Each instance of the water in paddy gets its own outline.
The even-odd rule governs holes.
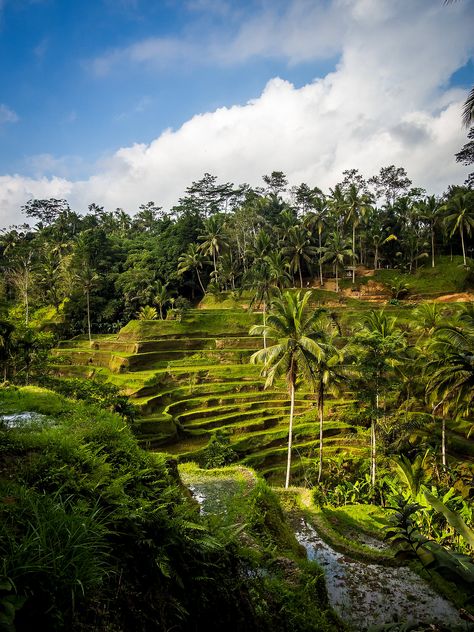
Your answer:
[[[29,427],[34,424],[42,424],[49,421],[47,416],[34,412],[25,411],[25,412],[6,414],[0,414],[0,425],[2,425],[8,429],[19,428],[27,426]]]
[[[305,547],[309,559],[317,561],[324,570],[330,603],[341,619],[359,632],[367,630],[372,626],[377,626],[397,621],[408,623],[424,623],[441,625],[443,630],[456,631],[468,631],[474,629],[473,625],[462,620],[454,606],[432,590],[428,584],[408,567],[389,567],[357,561],[337,552],[321,539],[314,528],[303,520],[300,528],[296,534],[298,541]]]

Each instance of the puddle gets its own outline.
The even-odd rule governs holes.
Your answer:
[[[4,414],[0,414],[0,425],[8,429],[27,427],[36,424],[43,424],[50,421],[48,417],[42,414],[34,412],[20,412],[22,413]]]
[[[411,624],[421,623],[438,624],[445,630],[473,631],[474,627],[460,618],[456,609],[446,600],[433,591],[425,581],[407,567],[386,567],[375,564],[368,564],[354,560],[336,551],[323,541],[313,527],[302,520],[301,528],[296,534],[298,541],[305,547],[309,559],[317,561],[325,573],[330,604],[342,619],[356,630],[362,632],[373,626],[388,624],[396,621]]]
[[[188,484],[188,489],[192,492],[194,499],[200,504],[200,511],[202,515],[217,514],[227,514],[227,506],[228,498],[241,491],[241,485],[237,482],[231,479],[214,479],[204,482],[196,482],[192,484]]]

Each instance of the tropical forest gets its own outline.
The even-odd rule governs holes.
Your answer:
[[[132,212],[91,204],[85,213],[72,208],[65,198],[30,199],[21,209],[24,223],[4,227],[0,235],[0,629],[8,632],[29,630],[126,631],[458,631],[474,629],[474,195],[472,179],[437,196],[414,186],[405,168],[389,165],[366,180],[357,169],[347,170],[329,191],[305,183],[291,185],[282,170],[265,175],[257,187],[224,182],[208,173],[188,186],[174,206],[167,210],[150,201]],[[472,161],[472,133],[458,160]]]

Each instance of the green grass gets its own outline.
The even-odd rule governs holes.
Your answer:
[[[463,260],[461,256],[454,256],[452,262],[449,256],[437,257],[434,269],[428,261],[412,274],[405,273],[399,270],[379,270],[371,277],[363,277],[355,279],[357,284],[365,284],[372,280],[383,284],[389,289],[395,279],[402,279],[409,286],[410,294],[417,294],[423,297],[433,296],[438,294],[462,292],[473,287],[469,272],[463,265]],[[472,266],[474,261],[469,260]],[[344,280],[343,285],[348,283]]]

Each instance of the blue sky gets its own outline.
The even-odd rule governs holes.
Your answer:
[[[31,196],[66,196],[81,210],[92,201],[133,211],[150,198],[171,205],[187,185],[208,169],[224,179],[258,184],[262,174],[274,169],[285,169],[292,179],[330,186],[345,167],[358,166],[369,175],[383,165],[395,163],[410,167],[422,186],[443,186],[457,179],[461,183],[466,171],[454,163],[446,165],[465,137],[456,117],[467,88],[474,83],[472,28],[474,21],[474,1],[465,0],[446,6],[440,0],[117,0],[0,0],[0,223],[18,216],[16,209]]]
[[[258,10],[261,3],[240,2],[238,15],[230,19],[224,3],[201,2],[137,0],[35,0],[7,0],[4,5],[0,29],[0,80],[2,100],[18,117],[16,124],[3,127],[1,138],[0,171],[11,171],[34,175],[39,165],[30,157],[45,154],[69,157],[76,174],[85,175],[97,159],[122,146],[137,142],[147,142],[168,127],[176,128],[197,113],[245,102],[259,94],[269,79],[279,75],[300,86],[334,67],[334,58],[289,65],[284,59],[257,57],[234,64],[209,62],[204,59],[171,60],[138,68],[130,63],[102,74],[94,69],[94,61],[119,49],[151,38],[206,39],[220,32],[233,35],[245,18]]]

